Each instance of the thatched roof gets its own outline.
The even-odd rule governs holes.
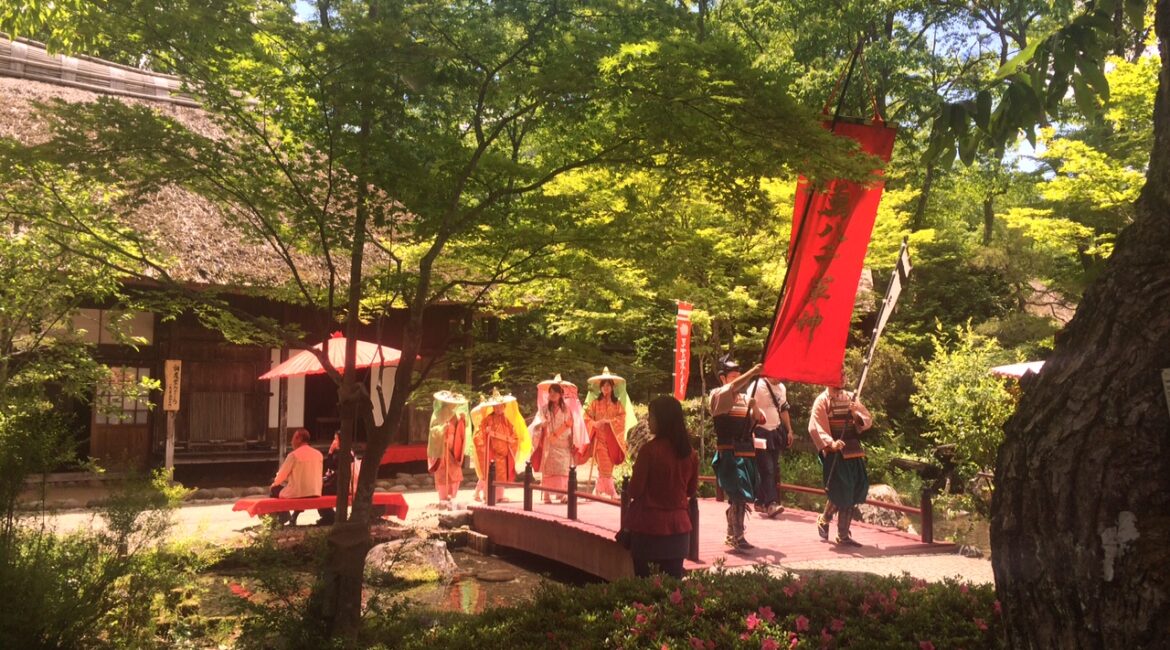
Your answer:
[[[72,104],[91,103],[103,96],[112,96],[128,104],[147,106],[205,136],[216,137],[222,132],[190,96],[182,94],[178,78],[134,69],[96,59],[48,54],[38,43],[0,39],[0,138],[11,138],[28,145],[46,142],[51,135],[47,122],[36,119],[36,105],[60,101]],[[124,216],[129,224],[148,238],[168,261],[168,272],[173,279],[188,284],[234,287],[285,284],[291,276],[287,266],[267,244],[249,236],[229,219],[216,204],[187,190],[171,186],[156,193],[133,214]],[[327,276],[320,261],[307,256],[298,256],[298,270],[313,284],[325,282]]]

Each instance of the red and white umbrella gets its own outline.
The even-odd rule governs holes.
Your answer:
[[[308,350],[302,350],[260,376],[261,380],[321,374],[326,373],[317,355]],[[401,358],[401,351],[390,347],[359,340],[357,344],[356,357],[356,368],[365,368],[373,366],[397,366]],[[340,373],[344,370],[346,339],[341,332],[335,332],[326,342],[312,346],[316,350],[323,350],[322,345],[327,345],[328,358],[332,366]]]

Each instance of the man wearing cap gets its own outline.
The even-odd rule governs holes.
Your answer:
[[[756,496],[757,509],[762,516],[773,518],[783,512],[784,508],[780,505],[777,484],[780,480],[780,469],[779,460],[781,451],[791,448],[793,436],[785,385],[778,380],[762,377],[756,380],[752,393],[762,421],[758,422],[754,432],[756,439],[763,441],[764,447],[760,448],[757,443],[756,458],[759,475],[759,486]]]
[[[850,527],[855,507],[867,499],[868,485],[864,454],[857,435],[872,426],[872,418],[867,409],[848,392],[838,387],[829,386],[816,398],[810,415],[809,428],[810,436],[820,455],[826,492],[828,497],[823,514],[817,518],[818,535],[824,540],[828,539],[830,525],[835,514],[839,512],[837,544],[854,547],[862,546],[850,536]]]
[[[762,366],[758,364],[742,375],[739,365],[726,356],[720,360],[719,378],[722,385],[710,392],[710,408],[717,440],[717,445],[713,465],[718,483],[729,503],[726,513],[727,521],[727,536],[725,543],[733,551],[743,551],[755,547],[745,540],[745,519],[747,510],[754,497],[758,481],[752,432],[756,417],[754,408],[743,391],[758,374]]]

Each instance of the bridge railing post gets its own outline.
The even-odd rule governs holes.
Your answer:
[[[486,488],[487,492],[486,497],[486,502],[488,506],[495,506],[496,504],[495,482],[496,462],[496,459],[491,459],[488,465],[488,470],[486,480]]]
[[[924,487],[921,493],[921,502],[920,506],[921,512],[921,523],[922,527],[921,536],[922,542],[928,544],[933,543],[933,506],[932,502],[933,492],[930,488]]]
[[[700,523],[699,518],[699,512],[698,499],[697,495],[691,495],[688,504],[688,512],[692,527],[689,540],[690,546],[687,558],[695,562],[700,562],[699,547],[700,534],[699,527]]]
[[[570,520],[577,520],[577,474],[576,467],[572,466],[569,470],[568,483],[568,511],[567,515]]]
[[[628,523],[627,518],[628,509],[630,501],[630,496],[627,489],[628,481],[628,477],[623,477],[620,489],[620,506],[619,529],[626,529]]]
[[[531,462],[527,461],[525,465],[523,484],[523,509],[526,511],[533,511],[533,491],[532,487],[533,477]]]

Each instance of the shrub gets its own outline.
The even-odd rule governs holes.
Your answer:
[[[719,571],[696,574],[678,582],[668,578],[634,579],[579,588],[550,586],[537,593],[532,603],[470,615],[415,614],[374,620],[367,629],[368,641],[382,643],[380,647],[468,649],[485,647],[618,648],[943,648],[1005,648],[993,588],[953,582],[930,584],[918,579],[852,575],[774,576],[759,570],[750,573],[730,574]]]
[[[934,357],[916,377],[919,390],[911,399],[916,412],[928,422],[931,428],[927,435],[939,443],[954,443],[959,458],[966,462],[966,475],[971,476],[976,469],[993,467],[997,451],[1003,439],[1003,424],[1015,408],[1015,400],[1005,387],[1004,380],[991,375],[988,369],[1006,360],[996,341],[976,334],[969,326],[957,328],[951,336],[945,335],[941,328],[931,339],[935,350]]]

